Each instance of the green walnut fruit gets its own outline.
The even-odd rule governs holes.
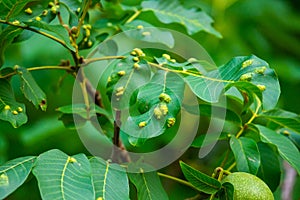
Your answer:
[[[223,183],[227,182],[231,183],[234,187],[234,199],[237,200],[274,200],[273,194],[272,193],[268,186],[259,178],[251,174],[243,172],[234,172],[225,177],[222,181]]]

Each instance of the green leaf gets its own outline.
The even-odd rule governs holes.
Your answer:
[[[299,175],[300,173],[300,164],[299,159],[300,161],[300,153],[296,146],[289,139],[282,135],[277,133],[274,131],[270,129],[260,125],[256,125],[256,127],[260,130],[260,134],[263,142],[272,144],[276,146],[279,153],[282,158],[289,162],[291,166],[295,168],[298,173]]]
[[[234,187],[231,183],[227,182],[226,182],[222,184],[222,188],[218,194],[220,200],[234,200]]]
[[[135,186],[137,190],[138,199],[147,200],[155,200],[157,199],[161,200],[165,200],[169,199],[164,189],[156,172],[150,172],[144,173],[143,169],[140,169],[140,173],[129,173],[128,175],[130,179],[130,180]]]
[[[174,73],[170,73],[162,71],[156,73],[150,82],[139,89],[138,93],[136,97],[133,101],[134,103],[131,107],[130,112],[130,116],[127,117],[127,120],[123,123],[121,128],[123,132],[133,137],[142,139],[156,137],[162,134],[168,128],[169,128],[175,124],[169,124],[170,119],[174,119],[174,123],[176,123],[176,118],[181,106],[181,99],[183,96],[184,87],[184,83],[180,77]],[[170,99],[169,103],[164,101],[159,98],[161,94],[166,94]],[[145,126],[140,126],[141,122],[145,122]],[[176,84],[172,83],[176,82]]]
[[[90,163],[92,168],[92,173],[94,186],[96,195],[96,199],[100,197],[101,197],[105,200],[116,200],[114,199],[123,200],[128,200],[129,198],[129,184],[126,172],[120,165],[111,163],[107,161],[105,161],[100,158],[99,158],[94,157],[90,159]]]
[[[20,103],[16,102],[10,83],[6,80],[4,79],[0,79],[0,119],[6,121],[11,122],[12,126],[16,128],[26,123],[27,121],[27,117],[25,107],[25,105]]]
[[[54,33],[54,35],[58,37],[58,38],[62,40],[62,41],[70,50],[75,51],[75,48],[71,45],[69,35],[66,29],[61,25],[55,25],[49,24],[43,21],[39,21],[35,20],[33,21],[23,22],[27,25],[31,27],[34,27],[38,29],[43,29],[50,32],[50,33]]]
[[[26,156],[28,157],[23,157],[12,160],[0,166],[0,199],[4,199],[15,190],[24,183],[28,176],[31,171],[32,167],[34,163],[34,159],[37,157],[31,156]]]
[[[0,17],[1,19],[5,19],[7,21],[11,18],[12,18],[18,15],[19,13],[24,12],[24,7],[25,7],[27,3],[34,1],[32,0],[12,0],[6,1],[8,0],[2,0],[0,3]]]
[[[272,191],[273,193],[277,189],[280,183],[280,177],[282,172],[281,169],[280,163],[276,149],[269,144],[268,144],[260,142],[257,144],[261,157],[261,164],[258,171],[257,176],[263,180],[269,187]]]
[[[1,28],[0,31],[0,47],[1,45],[0,52],[0,68],[4,63],[4,54],[6,49],[13,41],[17,36],[21,34],[23,30],[19,28],[10,26],[8,26],[1,31]],[[1,4],[0,6],[0,14],[1,12]]]
[[[230,140],[230,146],[233,152],[237,165],[238,172],[239,171],[250,173],[256,175],[257,172],[260,165],[260,154],[256,143],[253,139],[244,137],[238,138],[238,139],[233,136]]]
[[[280,93],[280,88],[278,80],[274,70],[270,69],[266,62],[253,55],[251,56],[235,57],[226,64],[220,67],[216,70],[210,71],[206,73],[201,71],[200,70],[201,75],[191,75],[184,77],[184,79],[190,87],[195,94],[200,98],[206,101],[211,102],[217,102],[220,96],[225,89],[230,89],[227,87],[233,86],[237,82],[249,82],[264,89],[263,93],[263,106],[265,110],[272,109],[277,104]],[[238,88],[239,90],[243,90],[241,83]]]
[[[40,155],[37,159],[36,164],[33,170],[33,173],[36,177],[38,181],[39,189],[43,200],[64,199],[81,199],[88,200],[95,199],[95,195],[94,190],[91,173],[91,169],[89,161],[84,154],[78,154],[71,157],[62,152],[58,150],[51,150]]]
[[[183,173],[186,179],[194,186],[200,191],[209,194],[214,194],[220,190],[221,188],[221,184],[218,180],[211,177],[195,169],[188,165],[183,162],[180,162],[180,165]]]
[[[141,20],[135,20],[133,21],[124,25],[120,27],[125,33],[128,36],[137,40],[139,40],[154,43],[159,43],[164,44],[170,48],[174,47],[174,39],[171,33],[170,32],[161,30],[146,22]]]
[[[34,79],[31,74],[26,68],[18,67],[17,70],[17,72],[21,79],[21,89],[24,95],[27,99],[33,103],[36,108],[40,107],[43,111],[46,111],[47,105],[46,95],[38,85]]]
[[[274,111],[270,111],[262,113],[255,119],[257,122],[261,122],[265,124],[270,128],[276,130],[274,129],[284,128],[288,129],[300,134],[300,118],[295,114],[288,112],[280,110],[272,110]]]
[[[220,33],[215,30],[211,25],[213,21],[206,13],[193,8],[187,9],[182,6],[178,0],[168,1],[160,0],[158,1],[143,1],[142,4],[143,11],[152,11],[159,20],[163,23],[167,24],[174,23],[178,23],[186,27],[188,34],[194,34],[200,31],[204,31],[208,33],[212,34],[220,38],[221,38]]]

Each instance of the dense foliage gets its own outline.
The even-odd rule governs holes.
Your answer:
[[[266,183],[276,198],[284,176],[282,163],[286,162],[300,175],[300,119],[298,115],[277,107],[281,91],[276,71],[266,61],[254,55],[236,56],[218,67],[201,46],[202,42],[215,60],[225,54],[214,55],[214,45],[205,45],[211,41],[220,40],[223,35],[212,26],[213,20],[201,7],[207,8],[202,1],[156,0],[139,1],[55,0],[2,0],[0,4],[0,114],[1,123],[0,138],[0,199],[20,198],[22,192],[35,191],[29,199],[177,199],[189,198],[198,199],[234,199],[234,186],[222,180],[232,172],[246,172],[256,176]],[[224,29],[224,42],[229,41],[233,33],[228,34]],[[166,179],[179,184],[169,189]],[[179,194],[174,188],[187,192]],[[226,51],[227,44],[222,48]]]

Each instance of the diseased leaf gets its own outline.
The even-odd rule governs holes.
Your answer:
[[[165,200],[169,199],[164,189],[161,184],[160,180],[156,172],[150,172],[144,173],[142,169],[140,169],[141,173],[129,173],[128,175],[130,179],[130,180],[135,186],[137,190],[137,193],[138,199],[147,200],[153,200],[157,199],[161,200]]]
[[[58,150],[50,150],[40,155],[37,159],[36,164],[33,170],[33,173],[36,177],[38,181],[39,189],[43,200],[64,199],[79,199],[88,200],[95,199],[95,193],[92,180],[92,174],[90,164],[88,158],[83,154],[78,154],[74,156],[69,156],[62,152]]]
[[[164,44],[170,48],[174,47],[174,39],[171,33],[160,29],[155,27],[152,25],[144,21],[140,20],[134,20],[133,22],[127,23],[121,27],[125,34],[130,37],[135,39],[153,43],[160,43]]]
[[[10,83],[5,79],[0,79],[0,119],[6,121],[11,122],[12,126],[16,128],[26,123],[27,122],[27,118],[25,106],[26,105],[16,102]]]
[[[156,137],[162,134],[168,128],[172,127],[176,123],[176,119],[177,115],[180,110],[181,103],[183,95],[184,87],[184,82],[177,74],[160,71],[154,75],[151,81],[147,84],[141,87],[138,92],[136,98],[130,100],[133,102],[130,112],[130,116],[128,116],[127,120],[123,123],[121,128],[123,132],[133,137],[138,138],[144,141],[146,139]],[[136,140],[129,140],[131,141],[135,141],[135,143],[131,143],[132,145],[136,145]],[[163,100],[163,95],[164,95],[167,99]],[[140,123],[146,123],[143,125]],[[176,84],[172,83],[176,82]]]
[[[33,103],[36,108],[40,107],[42,109],[40,110],[46,111],[47,105],[46,95],[38,85],[34,79],[31,74],[26,68],[18,67],[17,70],[17,72],[21,79],[21,89],[24,95],[29,101]]]
[[[199,171],[184,163],[185,162],[180,162],[180,165],[183,173],[186,179],[196,188],[200,191],[209,194],[214,194],[219,191],[221,187],[221,183],[218,180],[211,177]]]
[[[186,27],[188,34],[194,34],[200,31],[204,31],[208,33],[212,34],[220,38],[221,37],[220,33],[215,30],[211,25],[213,21],[206,13],[193,8],[187,9],[182,6],[178,0],[168,1],[160,0],[158,1],[143,1],[142,4],[143,11],[152,11],[159,20],[163,23],[167,24],[174,23],[178,23]]]
[[[32,0],[12,0],[6,1],[8,0],[2,0],[0,3],[0,19],[4,19],[7,21],[11,18],[15,17],[16,16],[20,13],[24,11],[24,7],[25,7],[27,3],[34,1]]]
[[[24,183],[28,176],[31,171],[33,165],[36,157],[32,156],[26,156],[28,157],[23,157],[12,160],[0,166],[0,199],[4,199],[15,190]]]
[[[43,21],[39,21],[36,20],[32,21],[23,22],[27,25],[31,27],[34,27],[38,29],[43,29],[50,32],[55,34],[58,38],[62,40],[62,41],[70,50],[75,51],[75,48],[71,45],[68,32],[67,31],[62,25],[55,25],[49,24]]]
[[[226,64],[220,67],[216,70],[210,71],[207,73],[199,71],[204,75],[193,75],[184,77],[185,80],[190,87],[197,96],[202,99],[209,102],[217,102],[219,99],[221,93],[224,92],[225,88],[228,89],[233,86],[239,81],[249,82],[261,88],[263,96],[263,105],[264,109],[272,109],[277,103],[279,96],[280,92],[280,88],[278,80],[274,70],[270,69],[267,63],[257,57],[252,55],[253,56],[237,57],[234,58]],[[238,87],[239,90],[243,89],[243,87]]]
[[[260,154],[256,143],[253,139],[244,137],[236,138],[233,135],[230,140],[230,146],[233,152],[237,165],[238,172],[239,171],[250,173],[256,175],[257,172],[260,165]]]
[[[128,200],[129,198],[129,184],[126,172],[124,169],[117,164],[111,163],[107,161],[105,161],[100,158],[98,158],[94,157],[90,159],[90,165],[91,163],[93,181],[96,197],[96,199],[101,197],[105,200],[116,200],[114,199],[123,200]]]
[[[256,125],[256,126],[260,131],[261,138],[263,142],[272,144],[276,146],[279,153],[282,158],[289,162],[291,166],[295,168],[299,175],[300,173],[300,161],[299,163],[300,157],[300,153],[296,146],[289,139],[282,135],[266,127],[260,125]]]

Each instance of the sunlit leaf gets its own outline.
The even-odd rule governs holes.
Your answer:
[[[167,24],[174,23],[178,23],[186,27],[188,34],[194,34],[200,31],[204,31],[212,34],[218,37],[221,37],[220,33],[215,30],[211,25],[213,21],[206,13],[193,8],[189,9],[184,8],[179,2],[178,0],[168,1],[161,0],[159,1],[143,1],[142,4],[143,11],[148,11],[148,10],[152,11],[161,22]]]
[[[95,198],[94,190],[91,173],[92,175],[90,164],[88,158],[83,154],[78,154],[71,157],[62,152],[58,150],[51,150],[40,155],[37,159],[36,164],[33,170],[33,173],[37,178],[41,196],[43,200],[64,199],[79,199],[88,200]]]
[[[94,157],[90,159],[92,170],[93,182],[95,190],[96,198],[96,199],[101,197],[106,200],[113,200],[117,199],[122,200],[128,200],[129,198],[129,184],[126,172],[124,169],[117,164],[111,163],[107,161],[105,161],[100,158],[98,158]]]
[[[161,43],[171,48],[174,46],[174,39],[171,33],[163,30],[161,30],[150,24],[144,21],[140,20],[134,20],[133,22],[127,23],[121,27],[125,34],[132,38],[139,40],[140,40],[153,43]]]
[[[0,199],[4,199],[15,190],[24,183],[28,176],[31,171],[32,167],[34,163],[35,157],[31,156],[26,156],[28,157],[23,157],[12,160],[0,166]]]

